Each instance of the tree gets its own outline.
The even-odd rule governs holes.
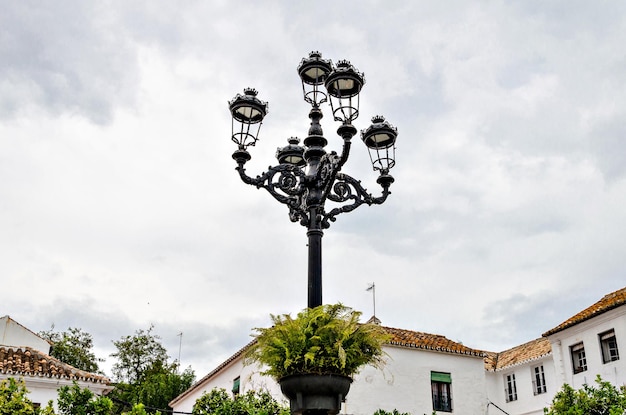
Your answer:
[[[118,382],[110,395],[115,401],[117,405],[116,413],[120,413],[124,410],[141,403],[149,410],[165,410],[170,409],[168,403],[191,386],[195,378],[193,370],[189,367],[180,374],[178,362],[168,363],[168,356],[157,335],[152,334],[153,325],[147,330],[137,330],[133,336],[124,336],[118,341],[113,342],[118,351],[111,355],[119,360],[112,367],[113,374]]]
[[[622,415],[626,409],[626,389],[623,385],[618,389],[609,382],[605,381],[598,375],[596,379],[597,387],[584,384],[582,388],[578,390],[573,389],[570,385],[564,384],[561,390],[555,395],[550,408],[544,408],[544,415]]]
[[[17,381],[12,378],[0,382],[0,415],[36,415],[37,412],[32,402],[27,396],[28,392],[23,381]]]
[[[192,411],[192,415],[289,415],[290,411],[288,407],[279,403],[267,392],[249,391],[244,394],[237,395],[232,399],[225,389],[219,389],[215,388],[198,399],[194,405]]]
[[[69,328],[64,332],[55,332],[53,325],[50,330],[38,332],[41,337],[50,341],[53,343],[51,353],[52,356],[78,369],[94,373],[100,373],[98,362],[102,362],[105,360],[96,357],[92,350],[93,346],[93,341],[92,336],[88,333],[83,331],[79,328]]]
[[[128,335],[123,337],[118,341],[113,342],[118,351],[110,356],[117,358],[118,362],[113,365],[112,370],[113,374],[118,381],[133,384],[141,382],[151,369],[160,364],[162,365],[166,363],[168,358],[166,350],[160,342],[160,337],[152,334],[153,327],[152,324],[147,331],[141,330],[137,330],[133,336]]]
[[[143,381],[136,385],[134,394],[137,402],[141,402],[150,407],[162,409],[169,408],[169,402],[189,388],[194,383],[195,375],[192,369],[188,367],[186,370],[179,374],[177,370],[178,364],[165,365],[155,364],[155,366],[148,371]]]
[[[102,396],[97,396],[87,388],[81,388],[75,383],[71,386],[64,386],[59,389],[57,404],[59,411],[59,415],[113,415],[113,402],[108,397]]]

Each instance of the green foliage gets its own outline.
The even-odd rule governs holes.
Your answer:
[[[409,413],[402,413],[400,412],[396,409],[394,409],[390,412],[382,409],[378,409],[373,415],[412,415]]]
[[[401,413],[396,409],[394,409],[390,412],[382,409],[378,409],[373,415],[411,415],[409,412],[405,412]],[[437,415],[436,411],[432,411],[431,415]]]
[[[550,408],[544,408],[544,414],[549,415],[622,415],[626,409],[626,390],[623,386],[618,389],[609,382],[605,381],[598,375],[596,379],[597,387],[592,386],[585,384],[581,389],[577,390],[573,389],[570,385],[564,384],[561,390],[555,395]]]
[[[232,400],[226,390],[214,388],[209,392],[202,395],[195,403],[192,410],[192,415],[224,415],[228,413],[232,404]]]
[[[176,372],[177,365],[171,365],[166,367],[153,368],[146,376],[142,382],[135,386],[135,401],[144,403],[148,406],[163,409],[169,408],[168,404],[171,400],[185,391],[191,386],[195,378],[194,372],[188,367],[181,375]]]
[[[269,367],[264,373],[278,379],[288,375],[309,373],[322,374],[337,374],[352,377],[363,365],[370,364],[377,366],[382,365],[384,353],[382,347],[388,336],[381,327],[373,324],[359,324],[360,313],[340,304],[335,305],[324,305],[311,309],[304,309],[294,320],[290,315],[272,316],[273,327],[267,328],[256,328],[256,344],[250,348],[245,358],[246,365],[256,361]]]
[[[194,405],[192,412],[193,415],[290,415],[289,408],[279,403],[267,392],[249,391],[247,393],[238,395],[233,398],[223,389],[213,389],[198,399]]]
[[[118,361],[113,367],[113,373],[119,381],[110,395],[117,403],[116,414],[128,408],[124,403],[135,405],[140,403],[149,408],[156,408],[160,410],[169,410],[168,403],[191,386],[195,378],[194,372],[189,368],[179,374],[177,363],[169,363],[166,350],[160,342],[160,338],[152,333],[152,325],[147,331],[139,330],[132,336],[123,336],[121,340],[114,343],[118,351],[110,356],[116,357]]]
[[[80,388],[75,382],[72,386],[64,386],[59,389],[57,404],[59,411],[59,415],[113,415],[113,402],[108,397],[102,396],[97,396],[87,388]]]
[[[53,343],[51,354],[54,357],[76,368],[94,373],[99,373],[98,361],[103,363],[104,359],[98,359],[92,351],[93,345],[92,336],[78,328],[69,328],[64,332],[54,332],[54,325],[50,330],[39,332],[39,336],[48,340]]]
[[[159,415],[158,412],[151,413],[151,412],[146,411],[145,406],[142,404],[138,404],[134,405],[130,412],[125,412],[121,415]]]
[[[156,364],[167,362],[168,357],[166,350],[160,342],[160,337],[152,334],[153,325],[147,331],[141,330],[137,330],[133,336],[128,335],[123,337],[118,341],[113,342],[118,351],[110,355],[119,361],[113,365],[112,370],[114,376],[118,381],[132,384],[143,381],[143,379]]]
[[[52,400],[48,402],[47,406],[39,409],[38,415],[55,415],[55,413],[53,407],[53,402]]]
[[[37,412],[32,402],[27,396],[28,392],[23,381],[10,378],[1,382],[0,383],[0,415],[36,415]]]

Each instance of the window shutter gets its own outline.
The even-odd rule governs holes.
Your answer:
[[[238,394],[240,390],[240,377],[237,377],[237,378],[233,380],[233,385],[232,392],[236,394]]]
[[[431,372],[431,381],[435,382],[446,383],[452,383],[451,380],[451,375],[450,373],[436,372]]]

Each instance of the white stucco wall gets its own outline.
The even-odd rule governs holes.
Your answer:
[[[385,347],[389,356],[386,366],[381,370],[370,367],[366,367],[356,376],[343,408],[342,413],[358,415],[370,415],[378,409],[390,411],[396,409],[401,412],[408,412],[414,415],[431,414],[433,410],[431,390],[431,371],[450,373],[452,381],[451,390],[453,413],[467,414],[484,413],[486,402],[485,379],[483,358],[477,357],[395,347]]]
[[[0,345],[20,347],[18,346],[26,346],[42,352],[49,355],[51,345],[48,342],[15,321],[8,316],[0,317]]]
[[[559,386],[566,382],[576,389],[580,388],[585,383],[594,384],[596,375],[600,374],[603,379],[617,385],[626,384],[626,329],[626,307],[622,306],[552,335],[548,337],[551,343],[558,378],[557,379]],[[598,335],[611,329],[614,329],[620,355],[620,360],[603,364],[600,342]],[[588,370],[574,374],[569,346],[584,342]]]
[[[552,356],[549,355],[542,358],[494,372],[487,372],[486,376],[487,382],[487,394],[489,400],[510,414],[538,415],[543,414],[543,408],[548,407],[551,402],[554,395],[561,386],[556,380],[556,376]],[[535,396],[533,387],[534,375],[533,368],[540,365],[543,365],[546,382],[546,392]],[[506,402],[505,389],[505,376],[512,373],[515,375],[517,390],[517,401]],[[502,413],[494,408],[489,410],[489,414]]]

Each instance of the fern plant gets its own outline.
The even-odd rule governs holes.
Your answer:
[[[333,374],[351,377],[364,365],[373,365],[379,367],[383,364],[384,353],[381,346],[390,338],[381,327],[373,324],[360,324],[359,319],[361,313],[341,304],[324,305],[311,309],[306,309],[299,313],[295,319],[288,315],[270,315],[274,326],[267,328],[255,328],[256,343],[250,348],[245,357],[246,364],[257,362],[268,368],[262,373],[271,376],[278,380],[283,377],[298,374]]]

